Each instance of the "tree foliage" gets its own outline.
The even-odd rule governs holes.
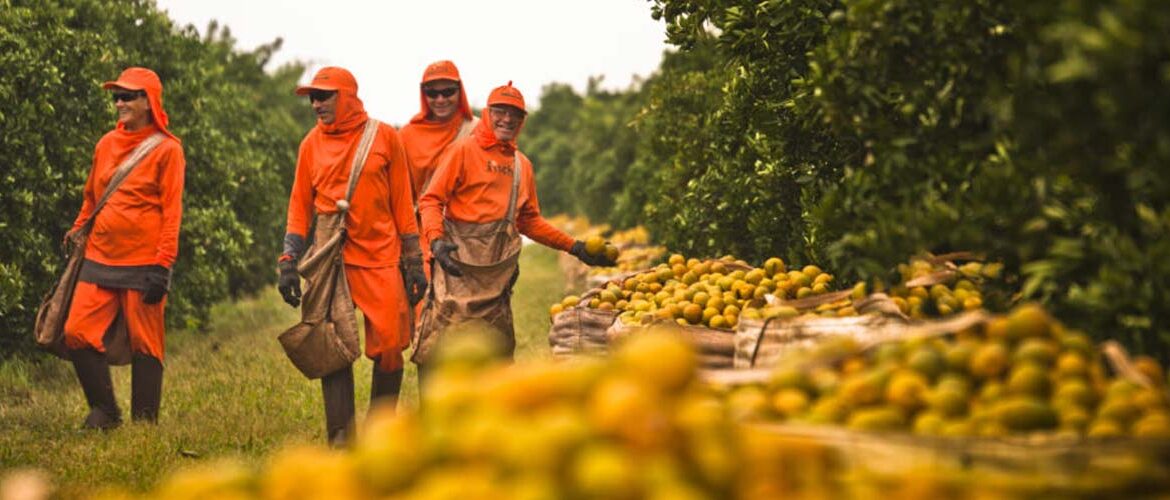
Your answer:
[[[115,78],[127,66],[145,66],[157,71],[164,84],[164,103],[171,120],[170,130],[182,139],[187,161],[183,227],[168,311],[170,324],[196,328],[205,323],[212,303],[255,291],[274,280],[272,258],[279,253],[284,207],[300,137],[313,121],[308,109],[290,92],[305,69],[296,63],[267,74],[264,69],[281,40],[248,52],[237,49],[228,29],[212,24],[202,38],[192,26],[177,27],[150,1],[77,0],[29,1],[0,0],[0,97],[7,105],[0,115],[6,133],[0,136],[0,154],[5,160],[0,189],[0,329],[0,349],[5,353],[30,349],[34,309],[63,264],[58,244],[78,212],[95,142],[115,125],[115,113],[101,82]]]
[[[659,70],[626,94],[635,107],[611,96],[581,96],[576,117],[563,99],[560,137],[542,136],[543,144],[562,144],[558,158],[540,168],[566,170],[557,187],[558,207],[622,226],[643,222],[670,248],[694,255],[734,254],[754,261],[776,254],[796,263],[816,262],[850,280],[882,277],[913,253],[972,250],[1004,262],[1022,300],[1041,300],[1070,323],[1164,357],[1170,332],[1170,179],[1165,174],[1170,152],[1170,11],[1154,0],[962,1],[880,0],[651,0],[654,18],[664,21],[666,37],[679,51],[667,54]],[[583,123],[602,124],[617,112],[621,138]],[[604,183],[577,170],[591,159],[607,164],[590,170],[606,176]]]

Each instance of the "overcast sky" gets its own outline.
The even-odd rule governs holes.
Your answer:
[[[423,69],[432,61],[451,58],[460,69],[472,106],[481,108],[490,89],[513,80],[531,107],[537,103],[542,85],[552,82],[565,82],[582,91],[589,76],[604,75],[605,88],[627,88],[635,75],[646,76],[656,69],[666,48],[663,24],[650,18],[650,3],[645,0],[509,0],[487,1],[459,0],[438,1],[286,0],[157,0],[157,4],[181,25],[194,24],[203,34],[210,19],[229,26],[241,49],[250,49],[282,36],[283,46],[269,68],[294,59],[308,61],[312,70],[327,65],[343,66],[353,72],[359,84],[359,94],[372,116],[396,124],[405,123],[419,108],[418,85]]]

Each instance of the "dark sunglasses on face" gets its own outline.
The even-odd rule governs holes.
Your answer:
[[[451,97],[459,91],[459,87],[447,87],[449,88],[437,89],[428,88],[422,89],[425,95],[430,98],[436,98],[440,96],[445,97]]]
[[[147,95],[144,91],[138,90],[140,91],[124,92],[116,92],[112,93],[112,98],[114,103],[121,102],[131,102]]]
[[[320,102],[325,101],[333,97],[337,93],[336,91],[316,90],[311,90],[308,95],[311,102]]]

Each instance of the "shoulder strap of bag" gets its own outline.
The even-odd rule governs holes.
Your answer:
[[[360,176],[360,172],[368,157],[370,151],[380,123],[376,120],[371,118],[367,120],[362,136],[355,153],[352,166],[345,198],[348,203],[351,199],[357,182]]]
[[[461,139],[467,136],[471,133],[475,126],[478,122],[478,118],[473,116],[472,118],[464,121],[453,142]]]
[[[509,204],[507,210],[505,219],[510,223],[514,221],[520,181],[521,175],[521,162],[518,148],[514,153],[513,180],[510,195]]]
[[[141,142],[117,168],[98,202],[97,202],[91,215],[83,226],[87,231],[100,211],[120,186],[125,179],[135,167],[141,163],[142,159],[159,145],[166,136],[161,133],[156,133]]]

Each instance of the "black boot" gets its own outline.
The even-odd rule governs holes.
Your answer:
[[[381,371],[376,362],[372,372],[370,399],[370,405],[371,409],[377,405],[385,405],[391,408],[396,408],[403,378],[403,370],[399,369],[391,371]]]
[[[347,445],[351,432],[355,413],[353,372],[351,365],[321,378],[326,418],[327,436],[329,445],[335,448],[341,448]]]
[[[86,429],[97,429],[108,430],[118,427],[121,423],[121,413],[116,402],[108,363],[104,354],[92,349],[69,350],[69,356],[72,362],[87,401],[90,411],[82,427]]]
[[[138,421],[157,422],[161,398],[163,366],[157,358],[146,354],[134,353],[132,360],[132,379],[131,412],[132,420]]]

